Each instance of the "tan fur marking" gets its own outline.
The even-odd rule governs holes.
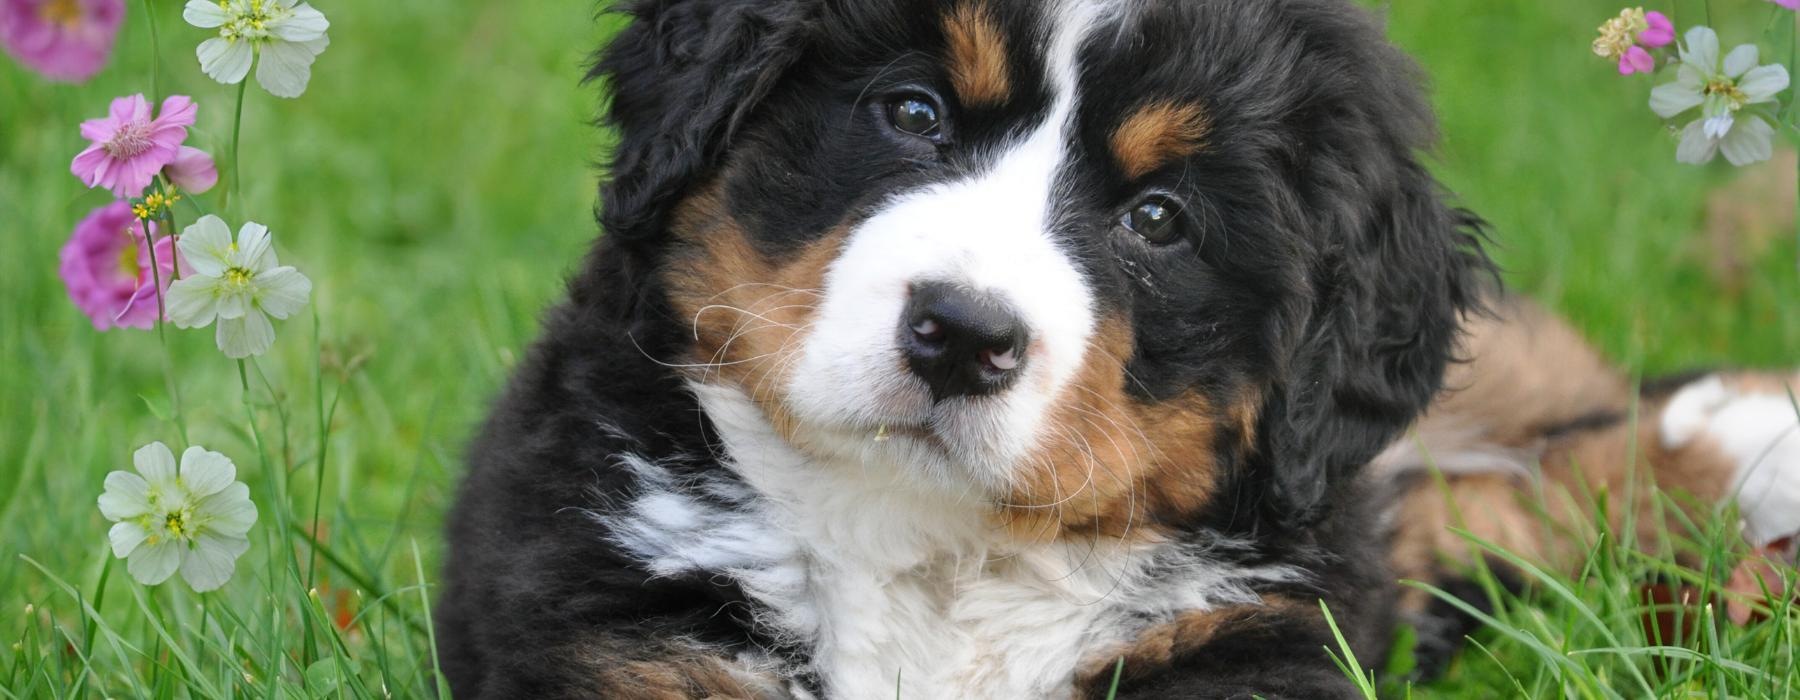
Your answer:
[[[1297,616],[1320,617],[1317,603],[1306,603],[1284,596],[1267,596],[1261,604],[1234,606],[1215,610],[1191,612],[1179,615],[1172,621],[1147,629],[1131,641],[1093,655],[1082,664],[1076,675],[1076,688],[1095,687],[1098,679],[1110,680],[1122,657],[1126,675],[1134,673],[1151,673],[1203,647],[1225,633],[1252,628],[1280,619],[1291,619]]]
[[[684,370],[694,379],[711,382],[723,379],[744,389],[782,435],[791,435],[796,425],[779,392],[800,353],[805,330],[816,313],[828,265],[836,258],[847,233],[835,230],[797,253],[776,261],[765,260],[755,249],[741,225],[730,217],[720,191],[714,186],[690,198],[677,208],[671,227],[674,237],[692,247],[674,258],[664,272],[674,309],[693,324],[697,339],[690,358],[678,361],[691,365]]]
[[[1124,363],[1134,344],[1128,324],[1119,319],[1104,319],[1090,346],[1086,362],[1051,414],[1045,441],[1027,462],[1022,478],[996,516],[1016,536],[1037,542],[1058,537],[1156,537],[1150,525],[1157,515],[1190,514],[1208,505],[1216,482],[1215,434],[1234,423],[1233,408],[1222,407],[1195,393],[1144,404],[1126,393]]]
[[[985,3],[978,0],[960,5],[943,19],[943,28],[948,47],[947,64],[953,87],[963,104],[976,107],[988,107],[1000,105],[1009,99],[1012,91],[1005,39]]]
[[[1139,178],[1171,162],[1194,154],[1203,149],[1211,129],[1210,119],[1203,108],[1196,104],[1180,104],[1169,102],[1156,102],[1142,107],[1123,121],[1114,133],[1111,142],[1112,152],[1128,178]]]

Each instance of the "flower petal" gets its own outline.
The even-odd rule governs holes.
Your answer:
[[[243,540],[243,548],[238,543],[218,536],[203,534],[197,540],[197,545],[190,550],[180,566],[180,571],[184,580],[197,592],[205,592],[215,590],[223,586],[232,576],[237,558],[247,545],[247,540]]]
[[[174,160],[164,170],[171,181],[183,191],[193,194],[202,194],[213,188],[217,183],[219,176],[215,162],[209,154],[196,148],[181,146]]]
[[[229,259],[233,266],[242,267],[253,272],[260,272],[274,267],[279,264],[272,247],[272,239],[266,226],[253,221],[244,223],[237,235],[236,253]]]
[[[1747,104],[1755,104],[1774,101],[1777,94],[1787,89],[1790,83],[1790,77],[1786,67],[1778,64],[1772,64],[1755,68],[1747,72],[1739,82],[1738,87],[1745,95]]]
[[[135,523],[129,522],[118,522],[110,529],[108,534],[110,546],[116,558],[125,558],[129,556],[148,538],[149,534],[145,529]]]
[[[1703,26],[1694,26],[1685,34],[1686,46],[1682,47],[1680,53],[1683,62],[1705,73],[1712,73],[1718,71],[1720,46],[1717,35],[1711,28]]]
[[[148,487],[152,489],[162,489],[176,482],[177,469],[173,452],[162,442],[153,442],[138,449],[133,456],[134,466],[147,482]]]
[[[185,329],[203,327],[218,317],[218,279],[213,277],[189,276],[175,282],[169,287],[165,297],[168,320]]]
[[[139,475],[123,471],[113,471],[107,475],[103,492],[98,499],[98,506],[104,517],[111,521],[121,521],[142,515],[152,510],[148,499],[149,483]]]
[[[195,514],[206,531],[234,537],[244,535],[257,520],[258,510],[249,496],[248,487],[241,482],[233,482],[219,492],[205,498],[196,505]]]
[[[1775,130],[1759,117],[1747,116],[1738,120],[1736,125],[1720,144],[1720,149],[1730,163],[1736,166],[1742,166],[1769,160],[1773,154],[1772,138]]]
[[[280,21],[269,24],[268,29],[272,35],[281,40],[292,42],[308,42],[323,36],[331,24],[323,14],[308,4],[301,4],[293,9],[292,15]]]
[[[189,0],[183,11],[183,17],[190,25],[201,28],[215,28],[224,25],[230,18],[216,1],[210,0]]]
[[[229,226],[217,216],[208,214],[184,229],[177,245],[185,262],[192,266],[195,274],[208,277],[221,277],[230,263],[230,254],[232,239]]]
[[[180,466],[180,477],[190,495],[196,497],[208,496],[219,492],[235,481],[235,466],[229,458],[222,454],[196,446],[190,446],[182,455]]]
[[[303,94],[310,79],[310,68],[317,54],[306,44],[281,41],[274,41],[265,46],[257,72],[257,80],[270,94],[285,98],[296,98]]]
[[[1700,105],[1705,100],[1701,92],[1679,82],[1660,85],[1652,90],[1649,105],[1653,112],[1664,118],[1672,118],[1687,110]]]
[[[190,97],[183,95],[172,95],[165,99],[156,118],[152,123],[152,128],[159,129],[175,127],[184,128],[194,124],[197,116],[197,106]]]
[[[1723,72],[1729,78],[1736,79],[1742,76],[1757,65],[1759,57],[1758,47],[1753,44],[1744,44],[1736,47],[1724,57]]]
[[[263,354],[273,345],[273,328],[267,317],[259,310],[251,309],[242,317],[231,319],[221,319],[218,323],[216,338],[217,347],[229,358],[240,359]]]
[[[284,266],[258,274],[253,282],[257,290],[256,302],[258,307],[277,319],[285,319],[305,306],[309,298],[312,287],[310,280],[292,267]]]
[[[184,546],[179,540],[164,539],[155,543],[146,543],[138,547],[129,555],[127,568],[132,578],[145,585],[157,585],[168,579],[180,567]]]
[[[247,76],[254,59],[254,52],[247,42],[230,40],[222,38],[211,38],[201,43],[196,51],[201,68],[206,75],[223,84],[235,84],[241,82]]]
[[[1718,148],[1718,142],[1704,134],[1703,120],[1694,120],[1683,129],[1682,138],[1677,150],[1676,158],[1678,162],[1693,164],[1703,164],[1712,160],[1716,155]]]

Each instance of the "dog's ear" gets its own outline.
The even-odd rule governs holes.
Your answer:
[[[740,123],[802,52],[814,0],[638,0],[624,10],[633,19],[603,51],[588,78],[604,80],[611,98],[604,120],[615,129],[619,138],[601,194],[601,222],[609,237],[640,241],[660,234],[669,208],[695,180],[714,167]]]
[[[1386,190],[1363,191],[1375,200],[1348,206],[1335,222],[1341,227],[1315,272],[1309,311],[1294,320],[1288,333],[1286,369],[1264,405],[1258,450],[1270,502],[1279,523],[1302,527],[1324,516],[1332,487],[1349,479],[1423,413],[1442,386],[1444,370],[1455,354],[1463,316],[1479,311],[1494,268],[1480,247],[1480,220],[1472,214],[1446,205],[1434,180],[1408,154],[1402,158]]]

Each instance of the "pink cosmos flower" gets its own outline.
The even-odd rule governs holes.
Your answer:
[[[26,66],[53,80],[72,82],[86,81],[100,70],[108,60],[125,13],[125,0],[0,0],[0,46]]]
[[[114,327],[149,329],[159,317],[159,306],[154,281],[159,278],[164,291],[171,284],[174,259],[171,238],[163,237],[155,243],[156,276],[152,276],[149,252],[144,244],[147,238],[155,238],[156,226],[150,223],[147,236],[143,224],[136,219],[128,202],[120,200],[96,209],[80,222],[60,253],[60,275],[74,304],[101,332]]]
[[[1674,25],[1668,17],[1659,12],[1645,11],[1641,8],[1625,8],[1617,17],[1610,19],[1599,28],[1600,37],[1593,41],[1593,50],[1600,57],[1617,62],[1620,73],[1624,75],[1654,72],[1655,60],[1648,50],[1667,46],[1674,42]]]
[[[1793,10],[1800,10],[1800,0],[1772,0],[1776,4],[1782,7]]]
[[[166,167],[164,172],[172,183],[185,193],[200,194],[207,192],[216,185],[219,176],[213,158],[208,154],[198,149],[186,146],[182,146],[174,160]]]
[[[195,122],[197,107],[187,96],[171,96],[163,102],[160,115],[153,119],[150,106],[142,94],[113,99],[108,116],[83,122],[80,133],[93,143],[73,159],[71,171],[89,187],[105,186],[120,198],[138,197],[158,172],[175,160],[187,135],[187,127]]]

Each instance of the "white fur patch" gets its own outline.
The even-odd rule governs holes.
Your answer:
[[[1747,537],[1758,545],[1800,532],[1800,413],[1787,395],[1741,392],[1727,386],[1716,376],[1694,382],[1673,396],[1664,410],[1660,429],[1665,447],[1676,449],[1703,438],[1710,438],[1723,453],[1736,464],[1732,484],[1746,528]]]
[[[991,167],[966,179],[933,186],[899,196],[850,233],[842,253],[827,272],[823,300],[785,393],[795,415],[816,432],[810,448],[842,457],[860,457],[873,450],[891,453],[879,463],[901,463],[922,476],[993,493],[1005,492],[1044,429],[1047,414],[1083,363],[1096,323],[1092,292],[1068,255],[1053,240],[1057,179],[1074,141],[1078,47],[1102,16],[1103,5],[1087,0],[1069,0],[1047,11],[1058,23],[1049,34],[1046,61],[1055,98],[1045,119],[1000,152]],[[1021,379],[1000,395],[956,398],[934,404],[924,382],[907,372],[896,332],[912,284],[929,281],[954,283],[1001,297],[1013,306],[1032,337]],[[932,434],[930,445],[903,434],[875,449],[863,443],[889,425]]]
[[[1102,542],[1019,543],[985,520],[990,507],[918,480],[901,481],[856,462],[819,463],[782,440],[740,389],[694,385],[703,408],[717,429],[731,468],[753,496],[719,498],[721,480],[680,482],[652,461],[628,460],[644,490],[635,502],[614,516],[600,516],[619,544],[661,575],[711,571],[734,579],[769,612],[757,622],[777,637],[811,650],[813,667],[830,697],[903,697],[1066,697],[1081,663],[1182,612],[1258,602],[1253,583],[1300,580],[1302,573],[1289,567],[1243,568],[1222,563],[1216,548],[1242,548],[1243,543],[1177,544]]]

